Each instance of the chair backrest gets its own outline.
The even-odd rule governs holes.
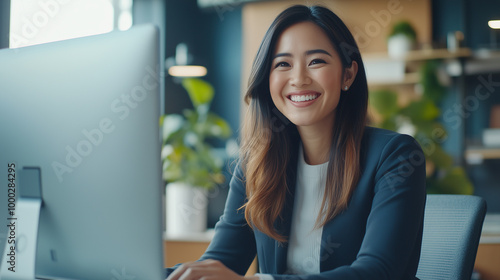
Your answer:
[[[486,203],[484,199],[476,196],[462,195],[427,195],[425,211],[423,235],[421,256],[417,273],[418,278],[424,280],[436,280],[440,279],[447,280],[460,280],[465,279],[470,280],[472,274],[483,223],[486,212]]]

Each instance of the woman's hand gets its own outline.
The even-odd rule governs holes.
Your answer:
[[[173,272],[166,280],[227,280],[260,279],[256,276],[250,277],[244,277],[237,274],[228,268],[223,264],[219,261],[215,260],[204,260],[204,261],[184,263]]]

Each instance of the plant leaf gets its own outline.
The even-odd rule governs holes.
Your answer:
[[[410,22],[406,20],[402,20],[393,25],[393,26],[389,36],[394,36],[400,34],[402,34],[406,36],[410,39],[414,41],[416,41],[417,36],[416,32],[414,28]]]
[[[182,182],[196,187],[211,188],[215,185],[224,181],[224,176],[221,172],[224,157],[215,153],[211,142],[218,139],[222,140],[229,137],[232,133],[230,127],[227,122],[216,114],[209,112],[210,104],[214,95],[213,87],[208,83],[199,79],[183,79],[182,84],[189,95],[194,107],[193,109],[183,109],[183,115],[171,115],[163,116],[160,120],[160,124],[164,129],[164,137],[162,154],[163,168],[163,177],[168,182]],[[208,137],[212,141],[206,141]]]
[[[427,143],[429,142],[419,142],[426,156],[430,161],[434,162],[435,166],[439,169],[444,168],[450,168],[453,164],[453,159],[449,154],[444,151],[440,145],[433,142]]]
[[[447,171],[445,176],[438,181],[438,186],[441,193],[458,194],[462,194],[471,195],[473,192],[473,185],[469,180],[463,168],[459,167],[453,167]]]
[[[420,75],[421,79],[420,82],[423,88],[423,96],[427,99],[431,100],[436,103],[440,102],[443,98],[446,93],[446,89],[441,83],[438,78],[437,71],[439,64],[437,61],[428,61],[421,67],[420,71]]]
[[[163,117],[163,139],[165,140],[169,139],[172,135],[173,134],[177,132],[183,127],[184,123],[184,119],[181,115],[175,114],[170,114]]]
[[[212,86],[207,82],[200,79],[192,78],[187,78],[182,80],[182,84],[188,93],[194,107],[197,107],[204,104],[209,104],[212,100],[214,96],[214,90]]]
[[[392,91],[388,90],[379,90],[373,92],[369,94],[369,102],[372,107],[386,120],[390,118],[400,110],[397,103],[398,98],[396,93]]]
[[[231,136],[232,135],[232,131],[228,123],[222,118],[214,113],[209,113],[207,118],[207,122],[209,126],[207,133],[208,136],[213,137],[227,138]]]
[[[440,111],[438,107],[431,101],[427,99],[422,98],[421,100],[410,103],[407,107],[402,110],[402,113],[410,118],[413,122],[422,121],[420,120],[429,121],[436,119],[440,115]]]

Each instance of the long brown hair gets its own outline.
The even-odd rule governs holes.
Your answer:
[[[286,242],[286,237],[278,233],[274,226],[283,209],[289,186],[287,180],[287,170],[297,166],[290,166],[291,154],[299,151],[293,149],[300,140],[296,127],[279,112],[272,101],[269,86],[269,78],[273,51],[280,34],[289,27],[300,22],[309,21],[320,27],[329,38],[341,59],[344,70],[352,65],[352,60],[358,63],[358,72],[355,80],[349,90],[341,95],[337,108],[329,157],[328,171],[325,192],[320,213],[316,221],[316,226],[323,226],[346,208],[360,176],[360,155],[361,141],[366,121],[368,94],[366,76],[358,47],[352,35],[340,18],[328,9],[320,6],[310,6],[296,5],[285,10],[274,20],[264,37],[254,61],[245,100],[248,106],[242,129],[242,138],[241,161],[246,181],[247,203],[243,206],[248,224],[280,242]]]

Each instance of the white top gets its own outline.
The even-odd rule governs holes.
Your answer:
[[[305,161],[302,146],[299,151],[295,194],[290,234],[287,255],[287,267],[286,274],[312,274],[320,272],[320,252],[322,232],[323,228],[315,228],[316,219],[317,219],[321,205],[325,187],[328,162],[318,165],[308,165]],[[274,279],[271,275],[261,274],[257,274],[261,280],[270,280]]]
[[[305,162],[302,147],[299,150],[296,185],[292,218],[287,257],[287,274],[312,274],[320,272],[320,249],[322,233],[322,228],[315,228],[316,220],[319,213],[324,193],[326,182],[326,175],[328,162],[318,165],[310,165]]]

